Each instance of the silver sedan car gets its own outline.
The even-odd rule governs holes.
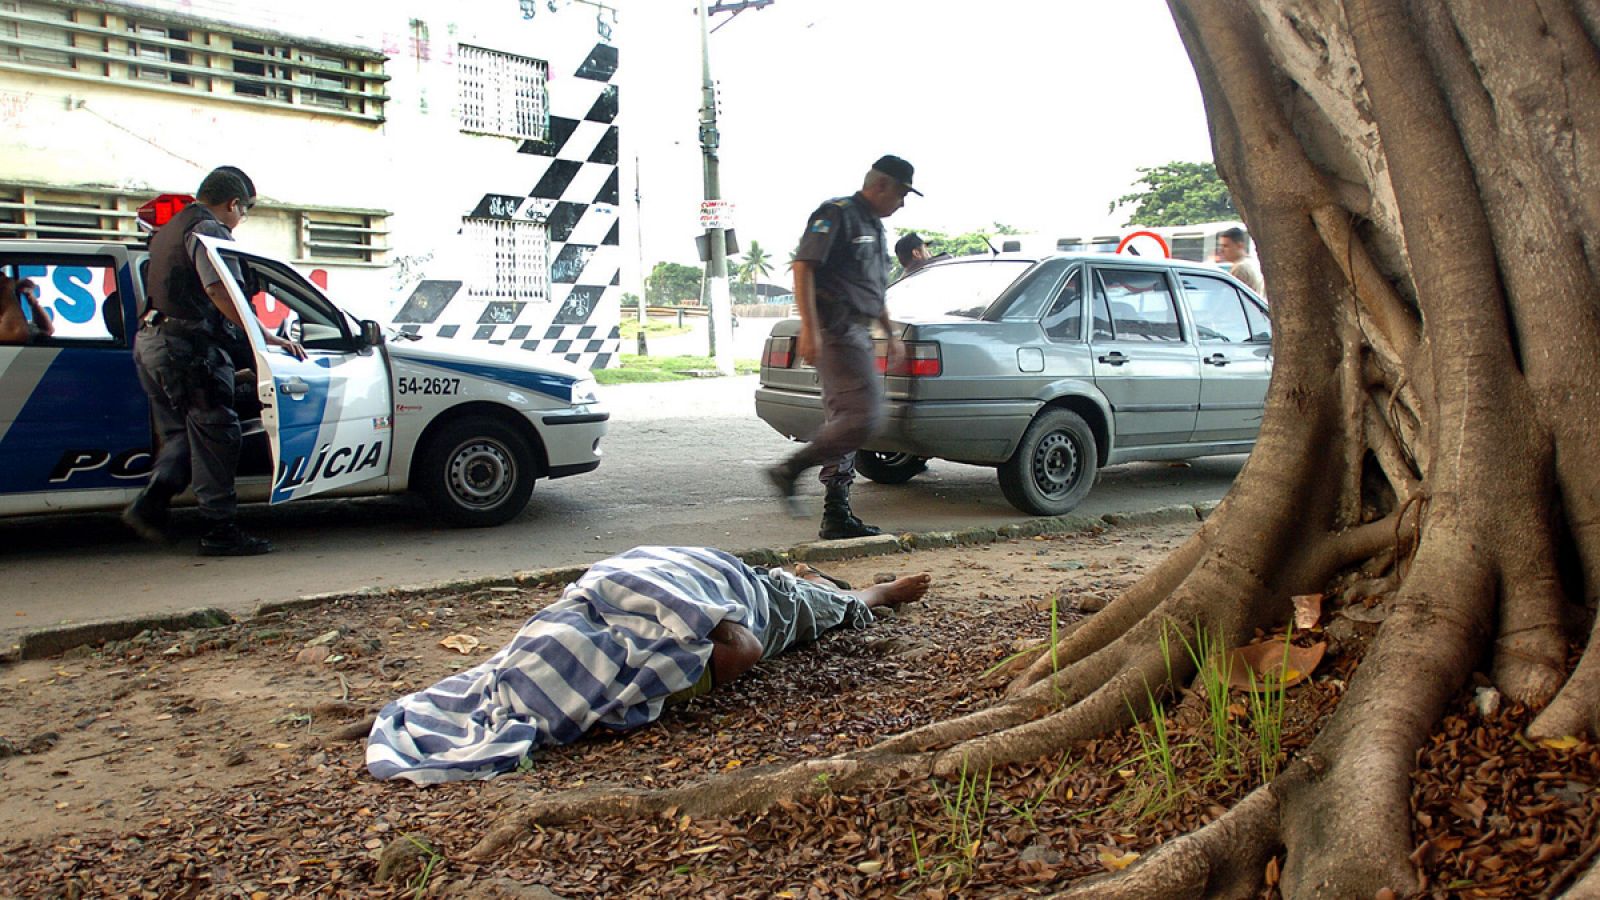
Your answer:
[[[1101,467],[1138,460],[1170,460],[1249,451],[1257,437],[1271,368],[1271,330],[1266,302],[1219,269],[1182,261],[1101,254],[1071,254],[1038,258],[1005,254],[935,262],[890,286],[887,306],[908,352],[894,368],[887,367],[885,340],[878,340],[879,366],[886,376],[886,423],[858,457],[858,471],[880,483],[903,483],[924,470],[929,457],[997,467],[1001,489],[1013,506],[1034,515],[1060,515],[1086,498]],[[788,438],[808,440],[824,420],[817,374],[794,354],[798,319],[776,324],[767,342],[755,404],[759,417]]]

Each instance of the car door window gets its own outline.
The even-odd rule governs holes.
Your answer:
[[[246,257],[236,257],[253,310],[264,328],[288,339],[299,341],[308,350],[349,351],[355,347],[346,317],[312,289],[298,274],[277,264]]]
[[[1095,334],[1097,338],[1121,341],[1166,343],[1183,341],[1184,337],[1178,320],[1174,298],[1163,272],[1140,269],[1098,269],[1095,275],[1096,311]]]
[[[1083,295],[1081,270],[1074,270],[1068,277],[1041,321],[1041,325],[1050,339],[1057,341],[1082,341]]]
[[[0,260],[0,271],[18,281],[31,280],[37,289],[37,298],[50,322],[53,333],[45,337],[39,323],[33,322],[32,306],[23,306],[35,336],[26,343],[45,346],[95,346],[115,348],[127,346],[124,311],[116,279],[116,262],[109,257],[87,256],[54,256],[41,255],[9,256]]]
[[[1246,316],[1243,299],[1238,290],[1222,279],[1185,272],[1181,277],[1198,341],[1213,343],[1244,343],[1251,340],[1252,330]]]
[[[1270,343],[1272,338],[1270,319],[1265,307],[1259,304],[1253,299],[1246,297],[1244,304],[1245,311],[1251,334],[1249,341],[1259,343]]]

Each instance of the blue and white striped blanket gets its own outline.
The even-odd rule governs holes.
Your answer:
[[[528,620],[509,644],[484,663],[385,706],[369,735],[366,759],[369,770],[377,779],[405,779],[419,783],[488,778],[512,770],[536,748],[570,743],[596,724],[620,730],[643,726],[659,717],[666,696],[694,685],[709,662],[712,646],[708,635],[721,620],[732,620],[761,635],[768,629],[769,603],[756,571],[729,554],[708,548],[639,547],[598,563],[564,591],[563,597]]]

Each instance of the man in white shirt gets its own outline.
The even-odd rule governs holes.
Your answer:
[[[1222,260],[1230,264],[1229,272],[1258,295],[1265,297],[1263,278],[1256,258],[1249,253],[1249,239],[1243,228],[1234,227],[1221,232],[1217,239],[1218,252]]]

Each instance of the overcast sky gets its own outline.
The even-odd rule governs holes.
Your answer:
[[[909,196],[907,207],[886,223],[892,229],[927,228],[956,233],[1003,223],[1053,236],[1122,222],[1107,215],[1107,204],[1130,189],[1139,168],[1175,160],[1210,161],[1211,150],[1196,80],[1165,3],[1154,0],[982,0],[777,0],[769,7],[712,19],[711,66],[720,87],[722,193],[735,204],[740,243],[758,240],[779,263],[776,280],[810,213],[823,199],[853,192],[872,161],[884,152],[903,156],[916,166],[915,184],[928,196]],[[702,174],[697,138],[700,73],[699,31],[695,0],[619,0],[623,153],[630,185],[636,156],[642,196],[640,227],[645,270],[661,259],[694,264]]]

